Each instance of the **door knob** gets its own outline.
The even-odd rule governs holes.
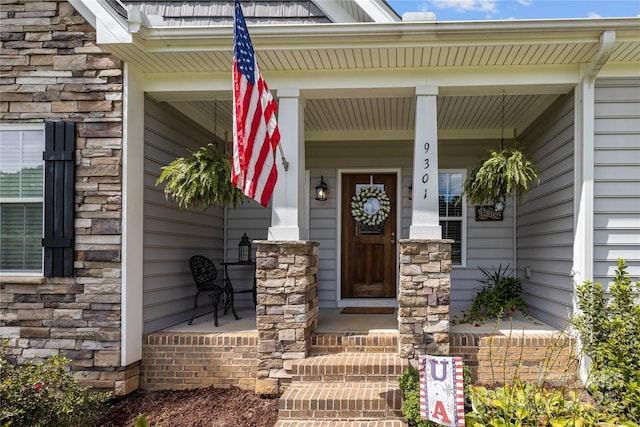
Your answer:
[[[395,244],[395,240],[393,238],[390,242],[391,244]]]

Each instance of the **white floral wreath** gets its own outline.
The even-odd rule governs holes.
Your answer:
[[[351,211],[352,215],[356,221],[369,225],[378,225],[384,222],[389,215],[391,208],[391,204],[384,190],[374,186],[367,186],[361,188],[355,196],[353,196],[351,204]],[[375,213],[371,214],[365,212],[365,205],[371,198],[376,199],[379,204],[379,208]]]

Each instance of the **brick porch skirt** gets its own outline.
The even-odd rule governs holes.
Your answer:
[[[170,390],[203,388],[211,386],[222,388],[233,386],[253,391],[255,387],[257,367],[257,355],[258,341],[257,332],[219,333],[188,333],[158,332],[143,337],[143,357],[141,367],[141,375],[140,388],[146,390]]]
[[[258,343],[257,332],[219,333],[195,333],[160,332],[144,336],[140,388],[147,390],[184,389],[235,386],[249,390],[255,390],[258,356],[257,351]],[[574,341],[550,332],[519,336],[515,330],[511,336],[474,333],[450,333],[450,354],[463,357],[464,362],[470,367],[473,381],[484,383],[503,382],[517,374],[521,379],[536,381],[540,379],[556,383],[568,383],[575,380],[577,368],[573,354]],[[337,343],[355,345],[360,351],[381,352],[393,352],[393,346],[388,346],[392,337],[374,338],[354,333],[334,334],[314,334],[313,353],[341,351],[333,348]]]
[[[461,356],[465,364],[471,369],[472,381],[485,384],[509,382],[516,376],[525,381],[540,381],[555,384],[569,384],[577,381],[577,360],[575,356],[575,340],[558,332],[534,333],[521,334],[514,330],[510,336],[481,333],[450,333],[450,354],[454,356]]]

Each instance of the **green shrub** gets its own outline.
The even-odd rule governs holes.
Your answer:
[[[626,262],[619,258],[614,281],[609,288],[610,297],[607,297],[601,284],[588,281],[578,287],[578,307],[581,312],[573,322],[579,332],[584,352],[591,360],[590,372],[587,382],[588,389],[594,399],[604,410],[640,424],[640,307],[639,300],[640,290],[637,282],[633,284],[626,270]]]
[[[29,362],[23,365],[15,365],[6,360],[4,347],[0,351],[0,426],[7,427],[57,427],[83,425],[92,425],[91,421],[106,408],[105,404],[109,397],[109,393],[91,392],[89,388],[80,386],[65,368],[70,361],[63,355],[52,356],[41,363]]]
[[[500,318],[504,315],[510,314],[518,310],[524,315],[529,317],[528,307],[521,295],[522,293],[522,280],[514,275],[515,270],[509,271],[509,266],[503,267],[501,265],[496,269],[490,271],[484,268],[480,267],[480,271],[484,274],[485,278],[478,281],[484,285],[473,299],[469,312],[465,313],[462,319],[455,322],[460,323],[483,323],[487,320]]]
[[[467,426],[475,427],[488,426],[496,427],[503,426],[534,426],[567,427],[597,426],[610,427],[622,426],[629,427],[638,427],[637,424],[627,421],[621,421],[618,417],[604,414],[600,412],[593,406],[580,400],[580,396],[574,391],[567,391],[560,389],[547,389],[543,386],[527,382],[522,382],[516,379],[513,383],[490,390],[484,387],[469,386],[469,394],[472,404],[473,411],[466,413],[465,422]]]
[[[398,378],[399,386],[402,392],[403,397],[403,401],[401,410],[403,415],[411,427],[435,427],[437,424],[427,420],[423,420],[420,415],[420,396],[419,373],[418,369],[410,365],[405,371],[402,376]]]
[[[151,427],[151,423],[146,415],[141,413],[135,418],[134,422],[133,427]],[[157,422],[153,427],[161,427],[163,423]]]

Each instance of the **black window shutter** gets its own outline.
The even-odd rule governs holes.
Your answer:
[[[42,241],[44,249],[44,277],[72,277],[74,273],[74,244],[73,240],[74,232],[74,176],[75,122],[45,122],[45,150],[42,157],[45,162],[44,179],[44,237]]]

